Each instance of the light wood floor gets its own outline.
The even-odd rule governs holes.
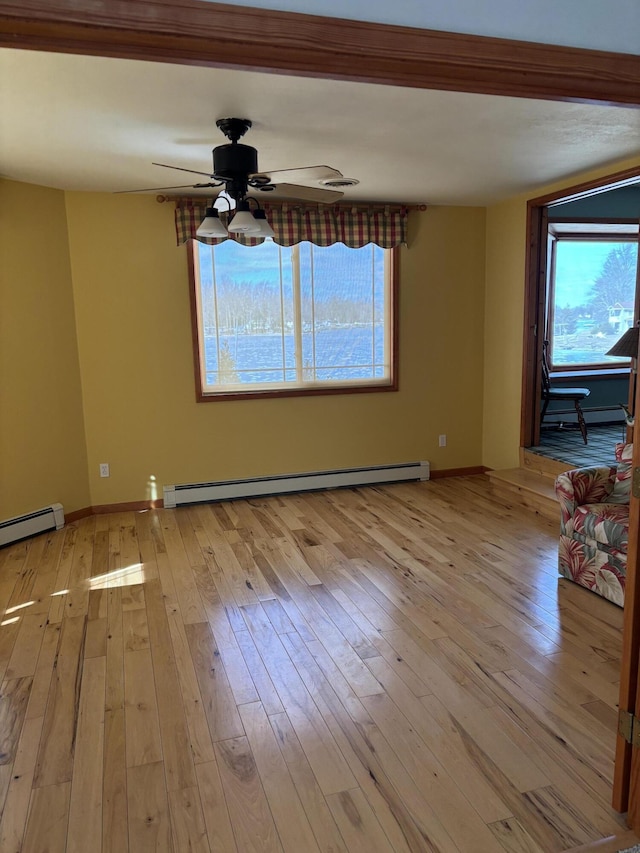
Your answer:
[[[97,516],[0,551],[0,788],[2,853],[116,853],[158,851],[381,853],[391,851],[553,853],[626,832],[625,820],[610,808],[622,610],[556,576],[557,526],[492,495],[483,476],[148,512]]]

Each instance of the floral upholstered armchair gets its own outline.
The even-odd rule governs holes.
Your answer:
[[[629,503],[631,480],[633,445],[617,444],[616,449],[617,466],[588,467],[571,470],[559,475],[556,480],[556,492],[561,508],[561,532],[559,546],[559,570],[561,575],[599,594],[618,605],[623,606],[626,574],[629,519]]]

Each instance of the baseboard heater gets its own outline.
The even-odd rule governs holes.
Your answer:
[[[64,515],[63,506],[57,502],[39,510],[0,522],[0,547],[49,530],[60,529],[64,526]]]
[[[429,462],[421,461],[391,465],[291,474],[239,480],[164,486],[164,507],[169,508],[184,505],[263,496],[269,496],[297,492],[359,486],[415,480],[428,480],[430,475]]]

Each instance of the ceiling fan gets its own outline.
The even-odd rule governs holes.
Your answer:
[[[250,119],[230,118],[217,119],[216,125],[230,142],[213,148],[213,171],[209,173],[161,163],[152,164],[207,177],[210,181],[178,186],[151,188],[126,192],[142,192],[155,190],[198,189],[224,187],[224,196],[231,210],[245,202],[249,192],[276,192],[279,197],[295,198],[329,204],[338,200],[344,195],[342,188],[356,185],[359,181],[344,177],[340,171],[324,165],[266,172],[259,172],[258,167],[257,149],[238,142],[252,126]]]

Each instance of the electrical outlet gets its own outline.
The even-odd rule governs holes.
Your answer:
[[[100,463],[99,467],[100,473],[100,477],[105,478],[110,477],[110,467],[108,463]]]
[[[446,447],[447,443],[447,438],[446,434],[441,434],[443,435],[439,435],[439,447]]]

